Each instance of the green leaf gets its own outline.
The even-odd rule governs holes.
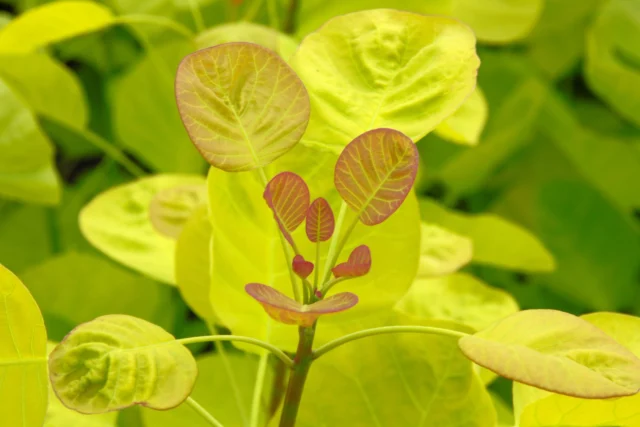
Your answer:
[[[271,211],[262,198],[264,187],[256,171],[230,174],[212,167],[209,174],[209,204],[213,235],[212,254],[211,301],[222,323],[235,333],[263,339],[289,350],[295,350],[298,336],[294,328],[273,322],[260,307],[242,289],[246,283],[264,283],[291,297],[291,285],[288,278],[288,267],[279,242],[278,230]],[[418,263],[419,241],[419,221],[415,197],[411,194],[397,212],[385,222],[375,227],[368,227],[358,223],[343,251],[344,257],[361,244],[369,246],[374,262],[368,276],[348,281],[341,290],[352,291],[360,297],[361,303],[348,311],[321,319],[316,338],[319,344],[342,335],[346,331],[361,330],[364,319],[378,321],[380,313],[387,312],[406,291],[414,278]],[[300,174],[309,185],[313,197],[324,197],[334,209],[340,204],[340,198],[332,183],[333,171],[337,156],[329,152],[321,152],[299,145],[289,155],[285,156],[268,169],[267,175],[274,176],[278,171],[288,170]],[[313,259],[317,245],[307,240],[303,227],[299,227],[292,235],[305,259]],[[329,245],[321,243],[321,267],[325,262]],[[345,223],[349,224],[355,220],[355,214],[347,211]]]
[[[26,288],[14,274],[0,264],[0,294],[2,298],[2,309],[0,313],[0,379],[0,400],[2,404],[2,423],[8,426],[23,427],[38,427],[42,426],[47,406],[46,330],[38,306]]]
[[[462,23],[451,18],[421,15],[393,10],[372,10],[334,18],[316,32],[306,37],[292,59],[292,65],[305,84],[311,96],[311,119],[302,143],[340,152],[344,146],[358,135],[375,128],[394,128],[417,141],[456,111],[474,89],[479,61],[475,53],[475,38],[472,31]]]
[[[495,322],[515,313],[519,310],[518,304],[513,297],[503,290],[491,287],[478,279],[466,273],[457,273],[437,278],[425,279],[419,278],[415,281],[406,295],[398,303],[394,309],[415,317],[427,320],[442,320],[454,322],[468,326],[477,331],[486,328]]]
[[[591,89],[611,107],[628,120],[640,127],[640,78],[640,4],[633,0],[612,0],[604,4],[599,10],[596,18],[587,33],[586,56],[584,71],[587,83]]]
[[[617,399],[589,400],[554,394],[519,384],[514,384],[514,404],[520,427],[545,427],[570,425],[575,427],[610,426],[614,425],[627,426],[635,426],[640,425],[640,395],[636,395]],[[581,317],[586,321],[598,327],[633,352],[636,356],[640,356],[640,343],[637,332],[640,327],[640,318],[616,313],[594,313]]]
[[[28,53],[50,44],[69,38],[99,30],[113,24],[115,19],[110,10],[104,6],[92,2],[82,1],[59,1],[29,10],[13,20],[0,31],[0,53]]]
[[[471,239],[459,235],[439,226],[422,222],[421,225],[421,235],[420,264],[418,272],[418,277],[423,278],[446,275],[456,271],[471,261],[473,254],[473,244]]]
[[[206,187],[202,185],[188,185],[161,190],[155,195],[150,204],[149,209],[151,222],[157,231],[166,236],[172,238],[177,239],[184,225],[191,215],[198,207],[206,205]]]
[[[116,135],[123,145],[141,158],[143,162],[158,172],[174,172],[193,173],[202,171],[204,162],[192,146],[181,122],[175,100],[174,87],[175,70],[180,60],[194,49],[188,42],[170,42],[157,47],[150,47],[140,61],[113,83],[110,89],[113,101],[112,105]]]
[[[486,122],[488,114],[488,106],[484,95],[478,86],[460,107],[457,111],[447,118],[439,125],[435,128],[435,132],[442,138],[457,143],[467,145],[477,145]]]
[[[516,425],[512,408],[500,397],[494,393],[490,392],[490,394],[496,410],[498,421],[497,427],[512,427]]]
[[[94,255],[72,252],[68,252],[49,259],[45,262],[24,272],[22,278],[38,303],[43,313],[50,339],[60,340],[75,326],[106,314],[117,313],[135,316],[158,324],[167,329],[171,329],[175,323],[177,315],[172,292],[170,288],[158,284],[149,279],[124,269],[116,264]]]
[[[126,408],[137,404],[159,410],[170,409],[179,405],[189,396],[197,376],[197,368],[195,360],[188,349],[176,341],[174,337],[159,327],[141,319],[124,315],[107,315],[76,327],[52,352],[49,359],[50,380],[55,392],[64,405],[79,412],[89,414],[103,413]]]
[[[293,70],[273,51],[251,43],[229,43],[198,51],[186,57],[180,65],[176,79],[176,96],[182,120],[194,144],[209,163],[226,171],[243,171],[255,169],[267,165],[288,151],[299,141],[307,126],[309,115],[309,99],[304,86]]]
[[[496,425],[495,413],[490,397],[473,370],[472,364],[461,355],[457,348],[455,340],[449,337],[407,334],[397,334],[364,339],[346,344],[319,359],[312,365],[302,399],[298,423],[300,427],[334,426],[370,427],[399,426],[484,427]],[[422,324],[414,319],[403,318],[402,324]],[[449,327],[457,328],[452,323]]]
[[[91,244],[113,259],[150,277],[168,284],[175,284],[174,261],[175,241],[157,232],[151,222],[149,210],[151,202],[160,191],[176,187],[201,185],[205,182],[202,177],[195,175],[157,175],[147,178],[143,178],[131,183],[111,188],[94,199],[80,212],[80,226],[83,234]]]
[[[631,352],[599,329],[587,322],[570,314],[553,310],[526,310],[510,316],[477,334],[460,339],[459,344],[466,356],[476,363],[507,378],[542,389],[572,396],[593,399],[634,395],[640,388],[640,360]]]
[[[7,12],[3,11],[0,11],[0,30],[8,24],[12,19],[12,15]]]
[[[450,211],[428,199],[421,199],[420,204],[421,213],[424,220],[441,226],[455,233],[471,239],[473,243],[473,262],[492,265],[499,267],[525,271],[551,271],[556,267],[551,255],[534,235],[524,229],[493,214],[472,215]]]

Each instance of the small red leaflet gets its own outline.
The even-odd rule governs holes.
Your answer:
[[[306,261],[302,255],[297,255],[293,258],[292,265],[293,270],[300,278],[305,279],[313,272],[314,268],[314,264],[310,261]]]
[[[304,221],[310,202],[310,196],[308,187],[304,180],[298,175],[292,172],[282,172],[277,175],[267,184],[263,196],[268,205],[273,212],[276,221],[281,231],[289,243],[294,246],[293,240],[290,234]]]
[[[336,278],[345,277],[358,277],[366,275],[370,271],[372,259],[369,247],[365,245],[361,245],[354,249],[349,256],[347,262],[342,263],[334,267],[332,270]]]

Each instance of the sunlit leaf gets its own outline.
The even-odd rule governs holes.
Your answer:
[[[150,219],[156,230],[168,237],[177,239],[184,225],[191,215],[197,208],[206,204],[206,186],[202,185],[188,185],[177,187],[169,188],[159,191],[152,200],[149,207]]]
[[[420,205],[423,220],[443,227],[455,233],[471,239],[473,246],[473,262],[492,265],[500,267],[526,271],[551,271],[556,267],[551,254],[535,236],[528,231],[498,216],[490,214],[471,215],[448,210],[428,199],[422,199]]]
[[[97,197],[82,210],[79,220],[82,233],[90,243],[115,260],[148,276],[169,284],[175,284],[174,263],[175,241],[157,232],[151,222],[149,209],[154,197],[161,191],[178,187],[203,185],[203,177],[195,175],[157,175],[112,188]]]
[[[450,116],[435,128],[435,132],[444,139],[460,144],[471,145],[475,145],[479,142],[480,136],[484,128],[488,114],[488,106],[484,95],[478,87],[476,88],[455,113]]]
[[[314,264],[311,262],[305,260],[302,255],[296,255],[293,259],[292,263],[292,267],[295,274],[299,276],[300,278],[305,279],[313,272],[314,268]]]
[[[243,171],[263,167],[291,149],[299,140],[306,128],[309,115],[309,100],[305,87],[292,69],[273,51],[252,43],[228,43],[199,51],[186,57],[179,66],[176,82],[176,95],[181,117],[189,135],[200,152],[210,164],[227,171]]]
[[[473,255],[473,244],[471,239],[459,235],[439,226],[422,222],[421,225],[421,237],[420,264],[418,272],[418,277],[424,278],[445,275],[456,271],[461,268],[471,260]]]
[[[332,237],[335,227],[335,220],[333,212],[328,202],[323,198],[318,198],[312,202],[307,212],[306,219],[306,233],[309,240],[314,243],[326,241]]]
[[[302,142],[338,152],[355,137],[371,129],[387,127],[399,130],[416,142],[456,111],[474,89],[479,61],[475,54],[475,38],[471,29],[455,19],[439,16],[428,16],[395,10],[386,9],[364,11],[333,18],[318,30],[305,38],[291,60],[293,67],[300,76],[311,95],[311,121]]]
[[[451,321],[468,326],[477,331],[481,330],[519,310],[518,304],[511,295],[500,289],[493,288],[476,278],[466,273],[457,273],[437,278],[419,278],[415,281],[407,294],[398,303],[394,309],[418,318]]]
[[[510,404],[508,404],[500,397],[494,393],[490,393],[496,411],[498,422],[496,427],[513,427],[515,424],[516,426],[513,411]]]
[[[0,264],[0,306],[0,363],[0,400],[2,404],[2,423],[8,426],[25,427],[42,427],[48,401],[47,393],[46,364],[46,332],[43,320],[37,305],[27,289],[14,274]]]
[[[474,362],[512,380],[546,390],[573,396],[594,399],[634,395],[640,388],[640,360],[633,353],[606,334],[586,321],[567,313],[551,310],[526,310],[510,316],[475,335],[464,337],[459,341],[460,349]]]
[[[134,317],[122,315],[107,315],[76,327],[52,352],[49,359],[50,379],[55,392],[65,406],[82,413],[104,413],[136,405],[142,405],[153,409],[164,410],[175,407],[184,401],[191,392],[197,376],[196,362],[188,349],[175,341],[174,337],[156,325]]]
[[[267,204],[273,212],[276,221],[284,237],[294,246],[291,234],[305,219],[310,202],[310,196],[308,187],[304,180],[297,174],[290,172],[281,172],[269,181],[264,191],[263,196]]]
[[[375,225],[384,221],[396,211],[411,191],[415,180],[419,163],[418,150],[410,139],[401,133],[390,129],[376,129],[360,135],[345,148],[338,159],[335,169],[335,185],[343,200],[354,210],[365,225]]]
[[[355,248],[351,253],[347,261],[337,265],[331,270],[336,278],[345,277],[360,277],[369,273],[372,262],[370,248],[366,245],[362,245]]]
[[[245,290],[262,305],[266,312],[275,320],[284,324],[311,327],[320,316],[336,313],[347,310],[358,303],[358,297],[351,293],[346,292],[333,295],[323,300],[308,305],[304,305],[290,298],[271,287],[256,283],[246,285]]]
[[[96,3],[84,1],[60,1],[31,9],[10,22],[0,32],[0,53],[26,53],[62,40],[102,29],[114,23],[115,18],[108,8]]]
[[[514,404],[520,427],[544,427],[569,425],[579,427],[612,426],[635,426],[640,424],[640,413],[638,409],[640,402],[640,395],[636,395],[617,399],[583,399],[555,394],[520,384],[514,384]],[[633,352],[636,356],[640,355],[640,343],[637,332],[640,327],[640,318],[616,313],[594,313],[581,317],[596,326]]]

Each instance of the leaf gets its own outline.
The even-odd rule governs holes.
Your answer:
[[[264,167],[291,149],[300,139],[306,128],[309,115],[309,100],[305,87],[292,69],[275,53],[270,50],[251,43],[227,43],[193,53],[185,58],[179,66],[176,81],[176,94],[179,110],[185,127],[196,147],[210,164],[227,171],[243,171]]]
[[[308,129],[302,141],[305,145],[313,145],[339,153],[352,139],[371,129],[386,127],[396,129],[416,142],[458,109],[474,89],[479,61],[475,53],[475,38],[471,29],[457,20],[441,16],[428,16],[395,10],[386,9],[364,11],[333,18],[318,30],[305,38],[290,62],[310,92],[312,113]]]
[[[368,274],[371,268],[372,261],[371,258],[371,253],[369,247],[365,245],[361,245],[354,249],[349,256],[348,261],[337,265],[331,270],[336,278],[345,277],[353,278],[354,277],[360,277]]]
[[[315,243],[323,242],[329,240],[333,235],[335,227],[335,220],[333,212],[328,202],[323,198],[317,198],[310,205],[306,215],[306,233],[309,240]]]
[[[487,102],[480,88],[476,88],[460,107],[457,111],[447,118],[439,125],[435,129],[435,133],[444,139],[457,143],[467,145],[476,145],[478,144],[488,116],[488,107]]]
[[[157,324],[168,329],[172,329],[181,313],[174,301],[172,290],[96,255],[71,251],[50,258],[46,261],[25,271],[22,275],[23,280],[39,305],[44,317],[50,340],[60,340],[76,326],[100,316],[113,313],[132,315]]]
[[[0,264],[0,290],[2,310],[0,312],[0,379],[0,398],[2,402],[2,423],[8,426],[25,427],[38,427],[42,426],[47,406],[46,331],[43,320],[37,305],[27,289],[13,273]]]
[[[111,188],[94,199],[80,213],[80,229],[90,243],[110,257],[123,264],[152,278],[168,284],[175,284],[174,261],[175,241],[157,232],[151,223],[149,211],[151,203],[157,193],[165,189],[202,184],[203,178],[196,175],[171,175],[167,174],[143,178],[131,183]]]
[[[417,334],[394,334],[353,341],[334,350],[315,361],[310,371],[303,396],[297,426],[304,427],[333,426],[368,427],[404,426],[473,427],[495,426],[495,413],[489,395],[473,370],[472,364],[464,358],[457,348],[455,340],[448,337]],[[429,325],[427,323],[404,317],[391,324]],[[456,329],[455,325],[451,324],[446,326]]]
[[[417,277],[424,278],[446,275],[455,272],[471,261],[473,254],[473,244],[471,239],[459,235],[439,226],[422,222],[421,225],[421,237],[420,264]]]
[[[474,335],[460,339],[459,344],[464,354],[476,363],[507,378],[542,389],[572,396],[592,399],[628,396],[636,393],[640,388],[640,361],[634,354],[600,330],[587,322],[570,314],[553,310],[526,310],[515,314]]]
[[[276,221],[282,233],[289,243],[295,247],[291,234],[305,219],[307,211],[309,208],[310,199],[309,190],[304,180],[297,174],[290,172],[281,172],[269,181],[264,191],[263,196],[268,205],[273,212]]]
[[[358,303],[358,297],[354,294],[346,292],[333,295],[327,298],[308,305],[300,303],[290,298],[271,287],[266,285],[255,283],[247,284],[245,289],[248,294],[260,303],[271,318],[279,322],[289,325],[296,325],[304,327],[310,327],[323,315],[336,313],[347,310]]]
[[[335,169],[335,186],[344,201],[355,211],[364,225],[375,225],[381,223],[394,213],[403,202],[413,187],[419,163],[418,150],[410,139],[401,133],[390,129],[377,129],[365,133],[353,140],[343,151],[338,159]]]
[[[471,215],[448,210],[427,198],[421,199],[420,208],[423,219],[430,223],[434,223],[456,233],[471,239],[473,246],[473,262],[492,265],[499,267],[524,271],[551,271],[556,267],[551,254],[535,236],[528,231],[498,216],[491,214],[479,214]]]
[[[31,9],[14,19],[0,31],[0,54],[9,53],[28,53],[56,42],[73,37],[99,30],[111,25],[115,22],[115,18],[109,9],[102,5],[84,1],[60,1]]]
[[[137,404],[159,410],[166,410],[177,406],[189,396],[197,376],[196,362],[188,349],[176,341],[174,337],[156,325],[134,317],[123,315],[107,315],[76,327],[52,352],[49,359],[50,380],[55,392],[65,406],[82,413],[103,413],[126,408]]]
[[[465,273],[457,273],[437,278],[419,278],[415,280],[408,292],[397,304],[395,310],[421,319],[450,321],[470,327],[477,331],[488,327],[493,323],[519,311],[518,304],[513,297],[503,290],[491,287],[477,278]]]
[[[295,274],[299,276],[300,278],[305,279],[312,273],[314,269],[314,265],[312,262],[306,261],[302,255],[296,255],[293,259],[292,263],[292,267]]]
[[[177,239],[184,225],[193,212],[199,207],[206,205],[206,187],[202,185],[189,185],[185,186],[175,187],[165,189],[158,192],[151,201],[149,208],[150,218],[151,222],[157,231],[166,236],[172,238]]]
[[[514,404],[520,427],[557,426],[564,425],[591,427],[608,425],[635,426],[640,422],[640,414],[638,407],[640,400],[640,394],[617,399],[589,400],[554,394],[519,384],[514,384]],[[616,313],[594,313],[582,316],[583,319],[599,328],[633,352],[636,356],[640,355],[640,347],[637,334],[640,323],[640,318]]]
[[[587,32],[586,43],[586,60],[584,64],[584,72],[587,84],[597,95],[619,114],[636,125],[640,127],[640,89],[640,47],[640,5],[632,0],[613,0],[604,4],[598,11],[596,18]]]

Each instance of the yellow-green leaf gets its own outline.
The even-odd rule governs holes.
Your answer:
[[[243,171],[255,169],[267,165],[291,149],[300,139],[306,128],[309,116],[309,99],[305,87],[295,73],[275,52],[255,44],[239,42],[225,44],[198,51],[186,57],[179,66],[176,81],[176,95],[181,117],[191,139],[200,152],[210,164],[227,171]]]
[[[80,213],[80,229],[89,242],[107,255],[115,260],[148,276],[168,284],[175,284],[174,261],[175,240],[165,236],[156,231],[150,220],[150,205],[154,198],[160,191],[178,187],[203,185],[205,178],[195,175],[156,175],[110,189],[92,200]]]
[[[318,30],[305,38],[290,62],[310,92],[312,115],[302,143],[318,146],[338,152],[356,136],[375,128],[395,128],[416,142],[441,122],[456,111],[474,89],[479,61],[475,53],[475,38],[470,28],[453,18],[420,15],[412,13],[388,9],[359,12],[334,18]]]
[[[446,275],[454,272],[461,268],[471,260],[473,255],[473,244],[471,239],[459,235],[439,226],[422,222],[421,225],[421,235],[420,264],[418,272],[418,278],[425,278]]]
[[[443,320],[451,321],[468,326],[477,331],[486,328],[495,322],[515,313],[519,310],[518,304],[511,295],[502,290],[494,288],[466,273],[456,273],[438,278],[425,279],[419,278],[415,281],[409,291],[396,306],[396,310],[423,319]]]
[[[26,53],[62,40],[102,29],[114,23],[115,18],[108,8],[96,3],[85,1],[59,1],[34,8],[29,10],[7,24],[0,32],[0,54],[9,53]]]
[[[3,425],[15,427],[42,427],[48,402],[47,391],[46,342],[47,338],[43,319],[36,303],[26,288],[14,274],[0,264],[0,318],[0,379],[0,396],[2,420]]]
[[[457,143],[467,145],[475,145],[478,143],[488,117],[488,104],[480,88],[476,88],[457,111],[447,118],[439,125],[435,128],[435,132],[444,139]]]
[[[170,409],[179,405],[189,396],[197,376],[197,366],[191,352],[171,335],[158,326],[138,318],[124,315],[106,315],[76,327],[52,352],[49,359],[50,380],[55,392],[64,405],[79,412],[89,414],[103,413],[138,405],[160,410]]]
[[[184,225],[194,211],[200,207],[206,205],[206,186],[201,185],[189,185],[169,188],[159,191],[152,200],[149,207],[150,219],[157,231],[166,236],[172,238],[177,239]]]
[[[510,316],[474,335],[464,337],[459,341],[460,349],[474,362],[507,378],[542,389],[572,396],[593,399],[634,395],[640,388],[640,360],[629,350],[588,322],[570,314],[553,310],[526,310]]]

